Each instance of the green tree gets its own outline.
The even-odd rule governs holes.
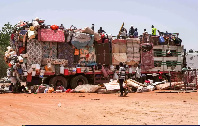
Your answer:
[[[12,26],[9,22],[3,26],[2,29],[1,31],[0,29],[0,78],[5,77],[6,75],[6,73],[8,66],[5,62],[4,59],[4,54],[6,53],[4,53],[7,49],[6,47],[10,45],[10,36],[13,31],[16,27],[16,25],[14,26]]]

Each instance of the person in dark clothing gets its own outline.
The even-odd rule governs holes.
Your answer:
[[[126,69],[124,67],[122,62],[120,62],[119,67],[120,65],[119,72],[119,78],[120,92],[121,92],[120,97],[123,97],[123,93],[124,91],[125,93],[125,97],[127,94],[127,91],[126,93],[125,90],[124,86],[123,88],[123,83],[126,79]]]
[[[104,32],[105,32],[102,28],[101,26],[100,29],[98,31],[99,35],[100,34]]]
[[[137,29],[136,27],[134,34],[134,38],[138,38],[138,34]]]
[[[94,32],[94,25],[93,23],[91,28]]]
[[[135,29],[134,28],[132,24],[131,27],[129,30],[129,36],[134,36]]]

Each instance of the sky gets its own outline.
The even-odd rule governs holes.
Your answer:
[[[0,0],[0,30],[5,23],[9,22],[13,25],[17,24],[20,20],[25,21],[31,21],[37,17],[41,18],[45,20],[45,24],[50,25],[56,24],[57,25],[63,24],[68,29],[72,24],[78,28],[90,27],[94,23],[96,32],[101,26],[109,34],[116,36],[123,22],[126,23],[124,27],[128,30],[132,24],[138,31],[140,36],[146,28],[148,33],[151,33],[151,25],[153,25],[159,30],[164,32],[167,31],[170,33],[180,33],[179,37],[182,39],[182,43],[187,50],[191,49],[198,50],[198,0]]]

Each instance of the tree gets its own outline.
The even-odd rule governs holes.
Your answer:
[[[8,23],[4,25],[4,28],[3,26],[1,31],[0,29],[0,70],[1,70],[0,74],[0,78],[5,77],[6,75],[6,73],[8,66],[5,62],[4,57],[4,52],[8,49],[5,47],[9,46],[10,40],[10,36],[13,31],[16,27],[16,26],[17,25],[13,26],[8,22]]]

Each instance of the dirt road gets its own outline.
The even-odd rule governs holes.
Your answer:
[[[73,93],[31,94],[0,94],[1,103],[0,106],[1,107],[0,112],[1,113],[0,120],[0,125],[14,126],[18,126],[30,124],[35,125],[40,124],[62,124],[71,125],[69,124],[82,125],[90,124],[99,125],[111,125],[115,124],[117,125],[121,124],[134,125],[138,124],[142,125],[167,124],[180,124],[184,125],[189,124],[198,124],[198,92],[186,93],[165,93],[145,92],[143,93],[129,93],[127,97],[118,97],[118,94],[107,94],[85,93]]]

